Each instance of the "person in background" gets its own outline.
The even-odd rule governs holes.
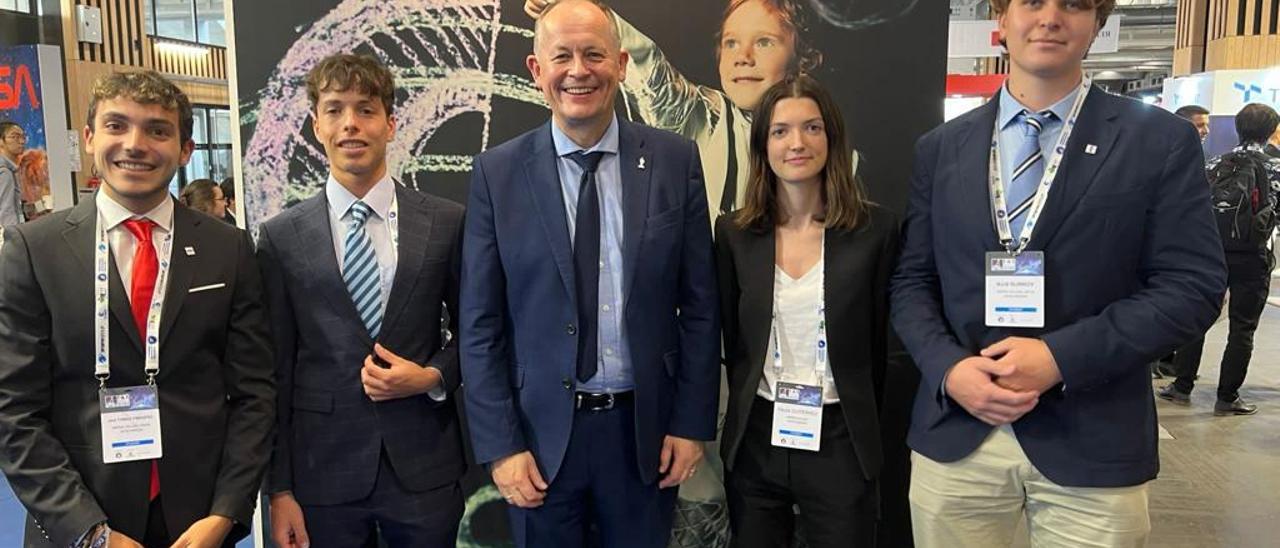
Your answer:
[[[236,200],[235,181],[233,177],[228,177],[219,184],[222,194],[225,199],[225,212],[222,218],[225,222],[234,225],[238,224],[235,216],[236,206]]]
[[[1211,188],[1215,189],[1212,202],[1219,219],[1219,233],[1228,268],[1228,313],[1229,325],[1226,345],[1222,356],[1214,416],[1253,415],[1259,407],[1240,398],[1239,390],[1244,383],[1252,353],[1254,336],[1268,296],[1275,259],[1272,247],[1272,234],[1280,215],[1280,160],[1266,154],[1267,143],[1280,125],[1280,115],[1268,105],[1253,103],[1242,108],[1234,119],[1239,143],[1232,151],[1210,160],[1207,166]],[[1201,363],[1205,339],[1203,335],[1178,350],[1173,369],[1176,380],[1159,391],[1159,397],[1176,404],[1188,405]],[[1243,209],[1227,208],[1220,205],[1240,202],[1243,198],[1249,205]],[[1239,195],[1239,189],[1248,189],[1245,196]]]
[[[1210,112],[1205,108],[1199,105],[1190,104],[1182,106],[1175,110],[1176,115],[1185,119],[1192,123],[1198,133],[1201,143],[1205,141],[1210,133],[1209,120],[1209,116]]]
[[[226,202],[219,186],[209,179],[197,179],[184,186],[179,195],[179,201],[184,205],[195,210],[218,219],[222,219],[226,208]]]
[[[21,188],[18,178],[18,159],[24,150],[27,139],[26,134],[18,124],[8,121],[0,121],[0,228],[16,225],[24,221]]]
[[[892,213],[868,201],[860,181],[850,172],[843,118],[830,94],[811,77],[786,78],[765,92],[752,123],[750,171],[743,208],[717,220],[716,245],[726,367],[731,388],[722,449],[734,547],[787,547],[796,533],[794,505],[799,507],[800,537],[812,548],[875,546],[878,504],[877,480],[882,464],[879,396],[891,355],[888,322],[888,285],[898,249],[898,221]],[[798,387],[813,393],[808,409],[819,408],[817,423],[795,427],[788,410],[796,405],[785,393]],[[784,433],[788,428],[803,431],[798,435]]]

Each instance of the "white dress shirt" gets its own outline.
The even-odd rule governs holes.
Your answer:
[[[158,259],[162,250],[162,244],[165,238],[173,230],[174,200],[169,196],[156,207],[144,214],[140,215],[134,213],[108,196],[107,192],[99,190],[96,195],[95,199],[99,217],[105,227],[110,248],[126,293],[131,298],[131,285],[132,263],[137,247],[137,242],[132,233],[123,225],[124,221],[131,219],[148,219],[155,223],[152,232],[152,240]]]

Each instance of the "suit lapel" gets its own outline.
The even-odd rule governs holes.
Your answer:
[[[314,277],[322,295],[335,311],[341,311],[340,317],[349,318],[358,329],[353,328],[370,346],[372,342],[346,289],[335,252],[327,198],[322,190],[318,196],[294,207],[307,208],[294,218],[293,225],[298,237],[297,242],[305,250],[302,254],[306,260],[309,274]]]
[[[534,133],[525,167],[525,176],[528,187],[550,245],[553,257],[569,297],[576,302],[576,290],[572,248],[557,163],[557,155],[552,139],[549,122]]]
[[[1034,249],[1044,249],[1079,202],[1081,197],[1094,185],[1096,173],[1112,151],[1122,125],[1115,122],[1118,113],[1114,110],[1115,102],[1103,91],[1095,87],[1089,92],[1073,133],[1066,145],[1066,152],[1058,174],[1049,193],[1048,201],[1027,248]],[[1093,145],[1095,153],[1085,153],[1086,145]]]
[[[646,158],[645,142],[640,134],[627,122],[619,120],[619,166],[621,177],[623,204],[623,298],[626,303],[636,275],[640,248],[646,226],[647,208],[651,187],[650,178],[653,168],[645,169],[639,166],[654,164],[653,158]]]
[[[399,206],[398,227],[397,263],[391,289],[386,301],[386,310],[384,316],[384,325],[392,325],[396,322],[415,286],[425,258],[433,222],[425,203],[425,198],[415,193],[406,192],[397,184],[396,193]]]
[[[976,110],[974,115],[968,122],[968,126],[960,130],[961,139],[957,143],[956,156],[958,160],[959,180],[955,182],[960,185],[960,189],[947,193],[960,201],[961,219],[971,219],[980,220],[984,225],[985,241],[994,246],[998,241],[991,212],[989,184],[990,180],[990,154],[994,133],[994,127],[998,111],[999,100],[998,96]]]
[[[743,232],[745,242],[743,263],[746,270],[742,276],[741,286],[745,293],[750,292],[756,296],[745,302],[743,309],[738,312],[743,326],[741,335],[748,346],[748,356],[769,356],[772,342],[770,335],[774,302],[774,289],[776,266],[776,230],[771,228],[766,231],[760,232],[748,229]],[[763,374],[763,368],[751,363],[747,386],[751,387],[750,391],[753,395]]]
[[[68,226],[63,232],[63,238],[71,252],[78,260],[84,269],[78,273],[87,283],[92,279],[94,271],[94,250],[96,243],[96,232],[97,212],[95,198],[85,198],[79,203],[66,219]],[[112,256],[109,265],[109,309],[117,321],[118,327],[123,329],[126,337],[139,354],[143,353],[140,335],[135,324],[127,294],[123,286],[121,276],[117,268],[115,260]]]
[[[168,334],[180,312],[191,283],[192,276],[196,267],[195,263],[201,256],[195,254],[187,255],[184,250],[189,247],[194,251],[198,251],[197,234],[199,225],[206,220],[204,216],[175,203],[173,217],[173,238],[169,263],[169,277],[165,291],[159,335],[162,346],[168,339]]]

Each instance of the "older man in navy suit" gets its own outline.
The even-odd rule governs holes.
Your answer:
[[[612,105],[627,62],[607,8],[594,1],[574,0],[555,4],[539,20],[528,65],[551,107],[553,120],[476,158],[464,238],[461,351],[468,418],[477,461],[489,464],[495,484],[511,506],[513,532],[520,546],[580,547],[593,519],[606,546],[666,546],[678,484],[691,476],[703,453],[701,442],[714,438],[718,388],[719,325],[706,199],[695,145],[672,134],[617,120]]]
[[[893,283],[893,323],[922,373],[908,438],[914,453],[911,501],[916,545],[928,547],[1009,546],[1019,521],[1026,518],[1034,546],[1142,546],[1149,532],[1146,485],[1158,471],[1156,415],[1147,364],[1204,331],[1216,316],[1225,287],[1225,266],[1209,201],[1199,140],[1193,126],[1167,112],[1091,87],[1081,68],[1083,58],[1114,5],[1114,0],[993,1],[1012,65],[1009,79],[996,100],[927,134],[918,142],[902,255]]]

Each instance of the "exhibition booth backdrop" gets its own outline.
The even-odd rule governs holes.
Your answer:
[[[252,231],[264,220],[321,189],[328,173],[323,149],[314,138],[303,78],[319,59],[338,52],[373,54],[391,66],[399,88],[396,95],[397,138],[388,147],[390,172],[402,184],[464,203],[472,157],[546,121],[550,115],[524,64],[531,50],[534,21],[525,11],[525,0],[481,0],[317,1],[259,0],[233,3],[230,77],[239,133],[234,143],[246,227]],[[900,212],[905,205],[914,140],[942,121],[947,19],[946,3],[917,0],[769,0],[797,13],[800,43],[792,63],[825,83],[839,100],[857,157],[857,171],[869,188],[872,199]],[[736,208],[747,176],[747,127],[759,91],[735,81],[738,69],[718,58],[718,37],[729,0],[619,0],[611,3],[618,16],[624,46],[632,56],[618,105],[618,116],[679,132],[699,143],[712,215]],[[674,545],[724,546],[727,522],[714,465],[703,479],[682,492]],[[885,471],[885,530],[907,534],[905,481],[906,466],[905,429],[915,379],[889,379],[885,401],[900,408],[885,426],[892,460],[902,465]],[[481,469],[474,466],[463,487],[468,499],[458,546],[499,546],[509,544],[504,504]],[[772,16],[740,17],[726,23],[745,33],[761,29]],[[754,68],[766,81],[780,72],[758,58]]]

